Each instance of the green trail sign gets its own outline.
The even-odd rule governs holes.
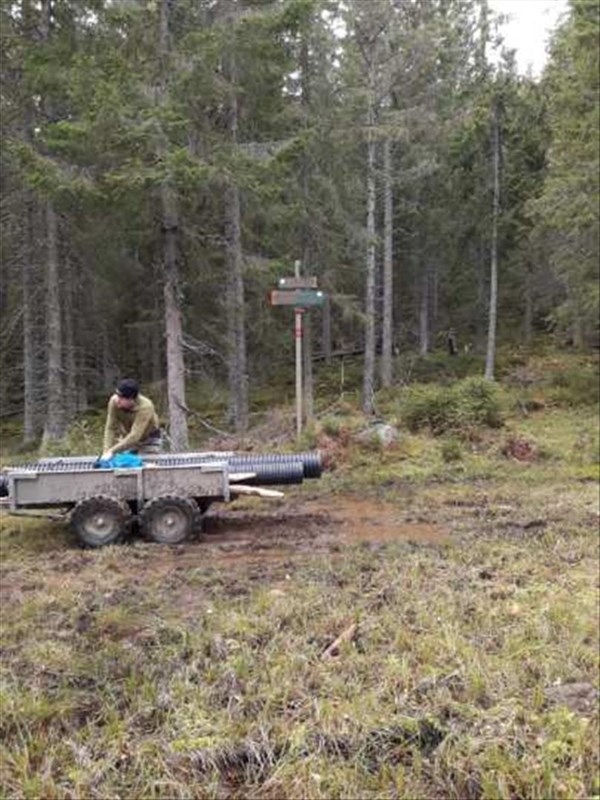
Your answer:
[[[292,306],[298,308],[305,308],[318,306],[322,306],[324,302],[324,293],[319,290],[298,288],[290,289],[272,290],[270,293],[270,301],[271,305]]]

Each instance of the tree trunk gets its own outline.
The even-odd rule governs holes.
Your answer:
[[[314,390],[313,367],[313,328],[310,314],[304,314],[303,321],[303,407],[305,422],[310,423],[314,417]],[[302,162],[302,191],[304,211],[304,221],[302,233],[302,274],[309,276],[312,272],[312,213],[310,193],[310,167],[309,155],[305,151]],[[304,125],[308,125],[310,110],[310,84],[308,32],[304,31],[301,42],[299,63],[301,87],[301,102],[304,115]]]
[[[102,392],[113,393],[117,380],[117,375],[111,357],[111,346],[108,328],[105,324],[102,331],[101,342],[102,384]]]
[[[77,307],[75,292],[76,283],[75,278],[75,268],[71,261],[65,259],[65,275],[64,288],[62,293],[63,297],[64,350],[64,386],[65,390],[64,407],[66,422],[69,424],[79,410],[77,364],[76,366],[75,350],[74,317]]]
[[[185,371],[182,341],[182,315],[180,304],[179,279],[177,257],[178,215],[176,196],[172,187],[168,181],[162,185],[160,194],[162,211],[165,320],[167,374],[167,394],[169,418],[169,433],[172,449],[176,451],[188,450],[188,431],[185,398]],[[159,90],[159,106],[165,106],[167,99],[167,77],[169,69],[168,58],[170,49],[169,16],[172,5],[171,0],[161,0],[160,9],[159,46],[161,71]],[[161,148],[166,149],[166,137],[163,133]]]
[[[247,431],[249,410],[245,319],[245,295],[244,286],[240,192],[234,178],[228,178],[225,194],[225,225],[227,284],[227,334],[228,352],[227,357],[230,400],[230,416],[237,433],[242,434]],[[238,94],[235,55],[231,51],[224,59],[224,73],[229,82],[230,96],[228,122],[229,139],[233,147],[237,145],[238,129]],[[235,7],[230,5],[227,8],[228,13],[235,14]]]
[[[483,354],[486,344],[485,339],[486,335],[485,326],[487,310],[489,303],[486,290],[486,279],[488,268],[487,253],[483,235],[481,235],[476,255],[476,272],[477,290],[475,328],[475,349],[478,354]]]
[[[384,161],[383,167],[384,175],[384,249],[383,272],[383,307],[382,330],[381,380],[384,387],[389,387],[392,383],[392,347],[393,325],[393,203],[391,141],[386,138],[383,151]]]
[[[39,406],[41,391],[38,367],[38,349],[36,301],[36,295],[38,288],[35,260],[36,255],[33,198],[28,195],[25,206],[25,225],[23,230],[24,240],[21,288],[23,309],[23,362],[24,384],[24,419],[23,440],[26,445],[33,442],[41,432]]]
[[[492,126],[493,148],[493,196],[490,287],[489,319],[485,375],[486,380],[494,380],[494,373],[496,346],[498,275],[498,222],[500,211],[500,126],[498,100],[495,100],[493,108]]]
[[[89,398],[89,374],[87,361],[88,355],[88,343],[87,332],[84,326],[88,320],[93,319],[90,308],[85,295],[85,286],[79,286],[79,296],[83,298],[83,314],[80,310],[76,317],[76,343],[75,350],[76,372],[78,377],[77,394],[78,401],[77,406],[79,412],[84,411],[88,408]]]
[[[532,288],[533,278],[531,268],[528,268],[526,273],[525,292],[524,325],[523,335],[524,339],[524,343],[526,347],[530,347],[532,338],[533,316],[534,311],[533,304],[533,286]]]
[[[152,356],[151,360],[152,368],[152,382],[155,384],[159,383],[164,377],[163,370],[162,335],[162,328],[160,322],[160,308],[157,300],[154,309],[153,320],[151,330],[151,340]]]
[[[61,438],[64,432],[63,393],[62,336],[58,249],[58,224],[57,217],[52,201],[47,199],[45,208],[46,258],[46,322],[48,379],[47,384],[47,400],[46,417],[43,435],[42,447]],[[50,0],[42,0],[40,22],[41,34],[44,41],[49,38],[52,25],[52,8]],[[49,116],[50,110],[47,98],[42,98],[41,105],[45,116]]]
[[[41,432],[39,406],[41,391],[38,366],[38,358],[37,315],[35,309],[35,295],[38,288],[36,262],[36,247],[35,202],[31,193],[26,191],[25,199],[23,237],[21,285],[23,312],[23,366],[24,388],[24,416],[23,437],[24,445],[33,442]],[[29,144],[32,140],[35,122],[33,101],[25,99],[25,112],[24,138]],[[24,29],[27,39],[32,40],[34,33],[34,23],[32,17],[31,0],[23,0],[21,6]]]
[[[367,239],[366,272],[365,321],[365,343],[362,408],[365,414],[372,414],[374,410],[375,344],[375,267],[376,251],[375,222],[376,198],[376,146],[373,129],[375,121],[375,82],[374,65],[371,61],[369,65],[369,88],[367,128],[367,222],[366,229]]]
[[[431,322],[430,327],[431,333],[431,337],[435,343],[438,330],[439,306],[439,274],[437,264],[435,263],[430,272],[431,290]]]
[[[232,183],[226,187],[225,198],[225,227],[227,274],[227,317],[228,367],[230,398],[230,413],[236,432],[243,434],[248,428],[248,392],[245,323],[245,298],[243,276],[243,259],[241,243],[241,217],[239,191],[237,186]],[[233,105],[237,107],[237,100]]]
[[[169,415],[169,433],[172,449],[176,452],[188,450],[188,431],[185,398],[185,370],[182,345],[182,316],[180,307],[176,244],[177,232],[177,215],[175,199],[169,185],[164,185],[161,190],[163,221],[163,245],[165,321],[167,373],[167,396]]]
[[[422,271],[420,284],[419,307],[419,351],[421,356],[427,355],[430,349],[429,307],[430,281],[429,270],[426,268]]]
[[[322,339],[323,353],[327,364],[331,363],[332,353],[331,319],[331,302],[329,292],[325,295],[322,314]]]
[[[573,346],[576,350],[583,350],[585,342],[584,327],[583,321],[579,316],[575,316],[572,321],[568,330],[570,334],[571,342]],[[581,307],[581,296],[574,285],[568,280],[565,285],[567,298],[571,306],[576,309]]]
[[[63,351],[59,275],[58,246],[58,231],[57,216],[52,204],[49,200],[46,205],[46,233],[47,251],[46,274],[46,300],[48,387],[47,412],[42,445],[58,440],[63,436],[65,421],[64,408]]]

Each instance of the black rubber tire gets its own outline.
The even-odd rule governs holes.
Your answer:
[[[70,526],[83,546],[91,548],[97,548],[123,541],[128,529],[131,519],[131,512],[127,504],[113,497],[98,495],[80,501],[74,508],[71,514]]]
[[[201,513],[198,505],[193,498],[172,496],[168,495],[156,498],[148,502],[142,509],[138,517],[141,532],[148,539],[157,543],[166,544],[178,544],[182,542],[200,528],[201,520]]]
[[[209,509],[212,504],[213,500],[204,498],[194,498],[199,508],[202,515],[204,515]]]

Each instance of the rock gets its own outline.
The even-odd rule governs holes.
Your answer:
[[[382,422],[378,422],[356,435],[356,440],[365,443],[370,443],[377,440],[383,447],[388,447],[399,439],[399,434],[396,427]]]

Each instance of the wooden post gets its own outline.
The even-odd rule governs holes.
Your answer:
[[[326,297],[322,291],[317,290],[317,276],[300,276],[300,269],[301,263],[298,259],[294,264],[295,272],[294,277],[280,278],[278,282],[279,288],[271,291],[269,297],[272,306],[293,306],[295,313],[295,325],[294,329],[296,364],[296,408],[297,436],[300,437],[302,431],[303,415],[303,342],[304,335],[303,324],[303,314],[312,307],[323,306]]]

